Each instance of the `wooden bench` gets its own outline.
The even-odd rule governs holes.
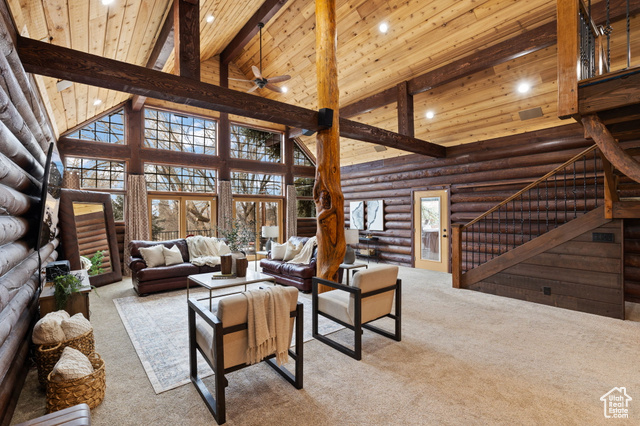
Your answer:
[[[34,425],[43,426],[53,426],[57,425],[76,426],[85,426],[91,424],[90,417],[90,409],[87,404],[83,403],[58,411],[21,423],[15,426],[30,426]]]

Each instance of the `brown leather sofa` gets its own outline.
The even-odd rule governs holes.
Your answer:
[[[259,262],[263,273],[275,277],[277,283],[285,285],[295,286],[300,290],[304,292],[310,292],[312,288],[312,279],[316,274],[316,264],[317,246],[313,252],[312,259],[308,265],[287,263],[284,261],[271,259],[271,250],[266,257]],[[310,238],[293,236],[288,239],[294,244],[304,244]]]
[[[139,296],[151,293],[169,290],[187,288],[187,278],[189,275],[219,271],[220,265],[214,267],[206,266],[197,266],[190,263],[188,247],[185,239],[177,239],[166,241],[148,241],[134,240],[129,243],[130,255],[128,263],[132,273],[132,281],[134,289]],[[161,244],[168,248],[172,248],[175,244],[180,250],[184,263],[168,266],[161,266],[150,268],[147,266],[139,251],[140,248],[150,247]]]

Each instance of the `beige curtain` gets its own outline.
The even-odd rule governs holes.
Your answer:
[[[232,222],[233,202],[231,186],[231,181],[218,180],[218,222],[217,224],[220,229],[226,230],[230,230]]]
[[[127,193],[125,230],[124,253],[125,275],[130,277],[130,271],[128,267],[128,261],[130,254],[128,246],[130,241],[135,240],[150,240],[150,231],[148,211],[147,192],[146,181],[144,175],[128,175],[128,188]]]
[[[297,236],[297,196],[296,189],[294,185],[287,185],[286,192],[286,236],[287,240],[292,236]]]
[[[73,171],[65,170],[63,176],[63,180],[62,187],[69,189],[73,189],[80,190],[80,178],[77,172]]]

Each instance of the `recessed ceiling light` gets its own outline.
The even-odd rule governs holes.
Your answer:
[[[207,15],[206,22],[208,23],[212,23],[214,20],[215,19],[213,15],[209,15],[208,17]]]
[[[287,86],[283,86],[281,87],[282,93],[286,93],[288,92],[288,88]]]
[[[114,0],[103,0],[101,1],[103,5],[108,5],[112,4]]]
[[[56,83],[58,93],[72,86],[74,84],[70,81],[66,80],[61,80]]]
[[[95,101],[94,99],[93,105],[96,106],[100,105],[102,102],[102,100],[100,99],[96,99]]]
[[[521,82],[518,86],[517,88],[518,92],[523,93],[524,93],[528,92],[531,88],[530,84],[526,82]]]
[[[387,33],[388,29],[389,29],[388,24],[384,22],[379,25],[379,31],[383,33]]]
[[[431,119],[434,118],[435,115],[433,111],[427,111],[426,113],[426,117],[427,119]]]

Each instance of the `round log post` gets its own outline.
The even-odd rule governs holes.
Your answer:
[[[318,245],[317,264],[317,277],[337,282],[339,265],[343,260],[346,248],[344,236],[344,199],[341,188],[340,175],[339,132],[339,93],[337,77],[337,59],[336,55],[337,45],[336,14],[335,0],[316,0],[316,61],[318,101],[319,108],[328,108],[333,110],[333,124],[331,128],[319,131],[316,138],[317,152],[316,180],[313,191],[317,212],[317,241]],[[330,289],[320,285],[319,293]]]

